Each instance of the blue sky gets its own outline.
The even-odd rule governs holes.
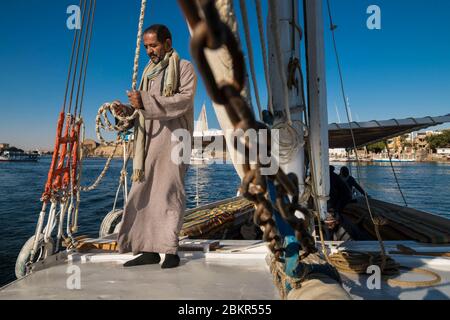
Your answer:
[[[450,0],[331,0],[335,23],[339,26],[336,33],[346,85],[354,120],[367,120],[442,115],[450,113],[450,27],[448,20]],[[67,7],[79,2],[62,0],[21,0],[17,1],[5,1],[0,12],[0,142],[9,142],[21,148],[52,148],[57,116],[62,105],[73,32],[66,27]],[[94,122],[97,109],[102,103],[118,99],[126,101],[125,91],[130,88],[137,26],[140,4],[140,0],[98,0],[95,28],[88,74],[86,97],[83,115],[88,128],[87,137],[94,138]],[[184,58],[189,59],[189,33],[181,13],[175,0],[159,1],[149,0],[145,25],[164,23],[171,29],[174,37],[174,46]],[[325,20],[326,30],[326,55],[329,116],[330,123],[337,121],[335,103],[343,121],[345,113],[340,92],[336,64],[332,48],[328,20]],[[382,30],[368,30],[366,26],[366,8],[374,3],[381,8]],[[203,101],[207,102],[210,127],[218,127],[210,101],[200,80],[196,101],[196,116],[200,111]],[[265,88],[259,43],[253,43],[260,91]],[[247,0],[251,26],[256,26],[255,12],[252,1]],[[142,54],[140,63],[143,67],[147,61],[146,55]],[[263,102],[267,94],[262,92]],[[240,22],[239,9],[237,14]]]

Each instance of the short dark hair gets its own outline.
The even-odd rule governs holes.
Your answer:
[[[349,176],[349,171],[348,167],[344,166],[342,167],[341,167],[340,171],[341,175],[343,175],[345,177]]]
[[[144,35],[149,33],[153,33],[157,35],[157,38],[159,42],[163,43],[168,39],[172,40],[172,36],[170,31],[167,27],[167,26],[160,24],[155,24],[149,27],[144,31]]]

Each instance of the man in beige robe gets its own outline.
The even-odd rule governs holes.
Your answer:
[[[118,239],[120,253],[131,252],[135,255],[142,254],[138,257],[126,263],[125,267],[148,264],[156,264],[160,262],[160,252],[166,256],[161,268],[169,268],[178,267],[180,260],[178,254],[178,236],[183,223],[185,208],[185,197],[184,180],[188,164],[178,164],[171,159],[173,150],[180,147],[180,141],[174,141],[172,133],[178,129],[186,129],[192,137],[194,123],[193,108],[197,81],[193,65],[185,60],[180,60],[173,49],[170,31],[164,25],[153,25],[144,32],[144,45],[151,60],[143,75],[140,90],[128,93],[129,101],[134,108],[139,109],[145,120],[145,150],[143,160],[143,177],[133,183],[126,206]],[[131,114],[133,110],[130,106],[121,105],[115,111],[122,116]]]

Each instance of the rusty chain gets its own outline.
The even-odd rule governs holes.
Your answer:
[[[227,114],[236,131],[240,129],[245,132],[252,129],[258,131],[264,129],[269,133],[268,150],[270,155],[270,130],[265,124],[257,122],[245,99],[240,95],[245,83],[246,71],[244,56],[232,31],[220,18],[215,5],[215,0],[177,0],[193,32],[191,43],[191,53],[197,65],[211,99],[215,102],[225,106]],[[248,156],[250,148],[260,146],[251,146],[248,139],[245,143],[245,161],[244,168],[245,174],[241,187],[241,194],[247,199],[253,202],[256,206],[254,221],[264,233],[263,240],[269,243],[269,248],[279,261],[283,250],[282,240],[279,235],[273,215],[274,206],[267,198],[267,179],[271,180],[276,187],[276,201],[275,206],[284,220],[295,230],[295,235],[303,250],[300,260],[317,251],[313,237],[308,232],[309,220],[312,216],[310,212],[299,204],[299,196],[298,179],[295,174],[286,175],[280,167],[275,175],[263,176],[261,170],[262,166],[258,158],[257,165],[250,166]],[[225,46],[232,57],[234,75],[232,81],[217,83],[212,70],[205,55],[205,49],[216,50]],[[306,219],[300,219],[294,214],[298,211],[302,212]],[[288,200],[290,195],[293,200]]]

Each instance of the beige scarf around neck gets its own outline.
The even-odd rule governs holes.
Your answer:
[[[157,64],[150,62],[145,69],[141,80],[140,91],[148,91],[150,82],[157,77],[160,73],[165,71],[164,78],[164,85],[162,89],[162,95],[166,97],[173,96],[178,90],[180,79],[179,64],[180,58],[176,51],[173,48],[170,52],[166,53],[164,59]],[[134,141],[133,172],[132,182],[143,182],[145,179],[145,163],[146,153],[145,149],[146,143],[145,119],[142,112],[138,111],[139,115],[135,120]]]

